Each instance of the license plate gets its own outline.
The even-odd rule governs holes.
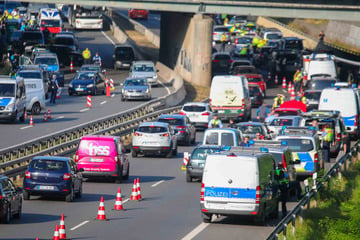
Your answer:
[[[84,91],[84,89],[82,88],[77,88],[76,91]]]
[[[123,64],[124,67],[129,67],[131,65],[129,64]]]
[[[145,141],[142,143],[146,145],[147,144],[152,144],[150,145],[157,144],[157,142],[149,141]]]
[[[39,186],[39,189],[42,190],[54,190],[54,186]]]
[[[223,110],[218,110],[218,113],[225,113],[225,111]]]
[[[208,207],[210,208],[217,209],[225,209],[226,207],[226,203],[208,203]]]
[[[104,160],[103,159],[91,158],[88,160],[91,162],[104,162]]]

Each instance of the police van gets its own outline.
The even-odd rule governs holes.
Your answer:
[[[320,157],[320,140],[315,131],[310,130],[309,128],[298,128],[294,127],[284,129],[281,134],[275,139],[282,142],[281,144],[289,147],[292,152],[293,160],[293,165],[294,165],[297,177],[307,177],[318,171],[322,168],[324,168],[324,162]]]
[[[268,153],[242,153],[232,149],[227,152],[223,152],[207,155],[203,175],[200,200],[201,210],[203,221],[209,223],[213,214],[228,216],[229,215],[235,215],[252,216],[256,222],[263,224],[268,216],[278,218],[278,202],[279,200],[278,187],[275,180],[275,168],[274,157]]]
[[[14,79],[8,76],[0,76],[0,119],[8,120],[14,122],[18,119],[23,123],[25,119],[26,103],[26,93],[24,81],[22,77],[17,77]]]
[[[233,146],[239,146],[241,141],[243,140],[242,134],[239,130],[231,128],[210,128],[212,129],[207,129],[204,133],[202,144],[203,145],[214,145]]]

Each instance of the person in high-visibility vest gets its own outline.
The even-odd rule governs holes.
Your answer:
[[[276,94],[278,95],[274,98],[274,102],[272,108],[275,109],[279,107],[280,107],[280,105],[284,103],[284,96],[281,94]]]
[[[246,47],[242,47],[239,52],[239,55],[242,56],[247,56],[248,52],[248,48]]]
[[[218,120],[218,116],[215,114],[208,124],[208,128],[222,128],[223,126],[222,122],[219,118]]]
[[[220,40],[221,42],[221,46],[220,50],[221,52],[225,52],[225,50],[227,39],[226,33],[224,33],[226,32],[222,33]]]
[[[330,146],[333,141],[334,135],[333,129],[331,128],[330,124],[328,124],[323,128],[322,133],[322,137],[323,151],[324,161],[330,162]]]
[[[284,218],[287,214],[287,209],[286,205],[288,194],[289,180],[289,176],[287,173],[287,172],[284,167],[282,162],[279,162],[276,170],[275,171],[275,178],[278,182],[279,189],[281,194],[280,195],[281,202],[282,208],[282,217]]]
[[[257,48],[259,42],[259,38],[258,37],[254,37],[252,41],[252,44],[253,48]]]
[[[297,92],[297,95],[296,100],[301,102],[305,104],[306,106],[307,102],[307,99],[302,92],[298,91],[300,92]]]
[[[300,91],[301,87],[302,75],[300,70],[298,69],[295,73],[293,77],[294,84],[294,88],[295,92],[296,92]]]
[[[90,64],[91,55],[91,51],[87,48],[82,52],[82,55],[84,59],[84,63],[86,64]]]

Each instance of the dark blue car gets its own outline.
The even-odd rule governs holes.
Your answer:
[[[65,196],[66,201],[69,202],[73,201],[75,197],[82,197],[82,177],[81,173],[83,169],[78,170],[75,162],[68,157],[48,156],[39,156],[32,159],[25,173],[25,177],[23,181],[23,185],[24,191],[23,196],[24,200],[29,200],[31,195],[48,195],[52,196],[56,195],[61,196]]]
[[[68,88],[68,92],[70,96],[76,94],[87,94],[96,95],[100,93],[104,94],[105,92],[106,87],[103,75],[100,73],[96,71],[86,71],[84,72],[78,72],[74,78],[70,83]]]

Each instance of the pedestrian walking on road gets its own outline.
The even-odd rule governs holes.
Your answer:
[[[87,48],[82,52],[82,55],[84,59],[84,63],[86,64],[90,64],[91,55],[91,51]]]
[[[224,52],[226,51],[226,47],[227,37],[225,33],[222,33],[220,40],[221,41],[221,45],[220,52]]]
[[[279,189],[280,191],[280,195],[282,210],[282,218],[284,218],[287,214],[287,208],[286,206],[288,194],[288,187],[289,183],[288,179],[289,177],[286,171],[285,170],[282,162],[279,162],[277,168],[275,172],[275,178],[278,182]]]
[[[55,74],[54,74],[50,82],[49,83],[49,88],[51,91],[50,103],[51,103],[55,104],[56,102],[55,103],[57,92],[58,88],[59,90],[59,85]]]
[[[265,102],[263,102],[263,104],[258,108],[256,113],[257,117],[257,118],[260,122],[264,122],[267,117],[268,117],[270,113],[270,109],[267,106]]]
[[[210,121],[208,125],[208,128],[222,128],[223,126],[222,122],[219,118],[218,120],[218,116],[215,114],[214,114],[212,119]]]

